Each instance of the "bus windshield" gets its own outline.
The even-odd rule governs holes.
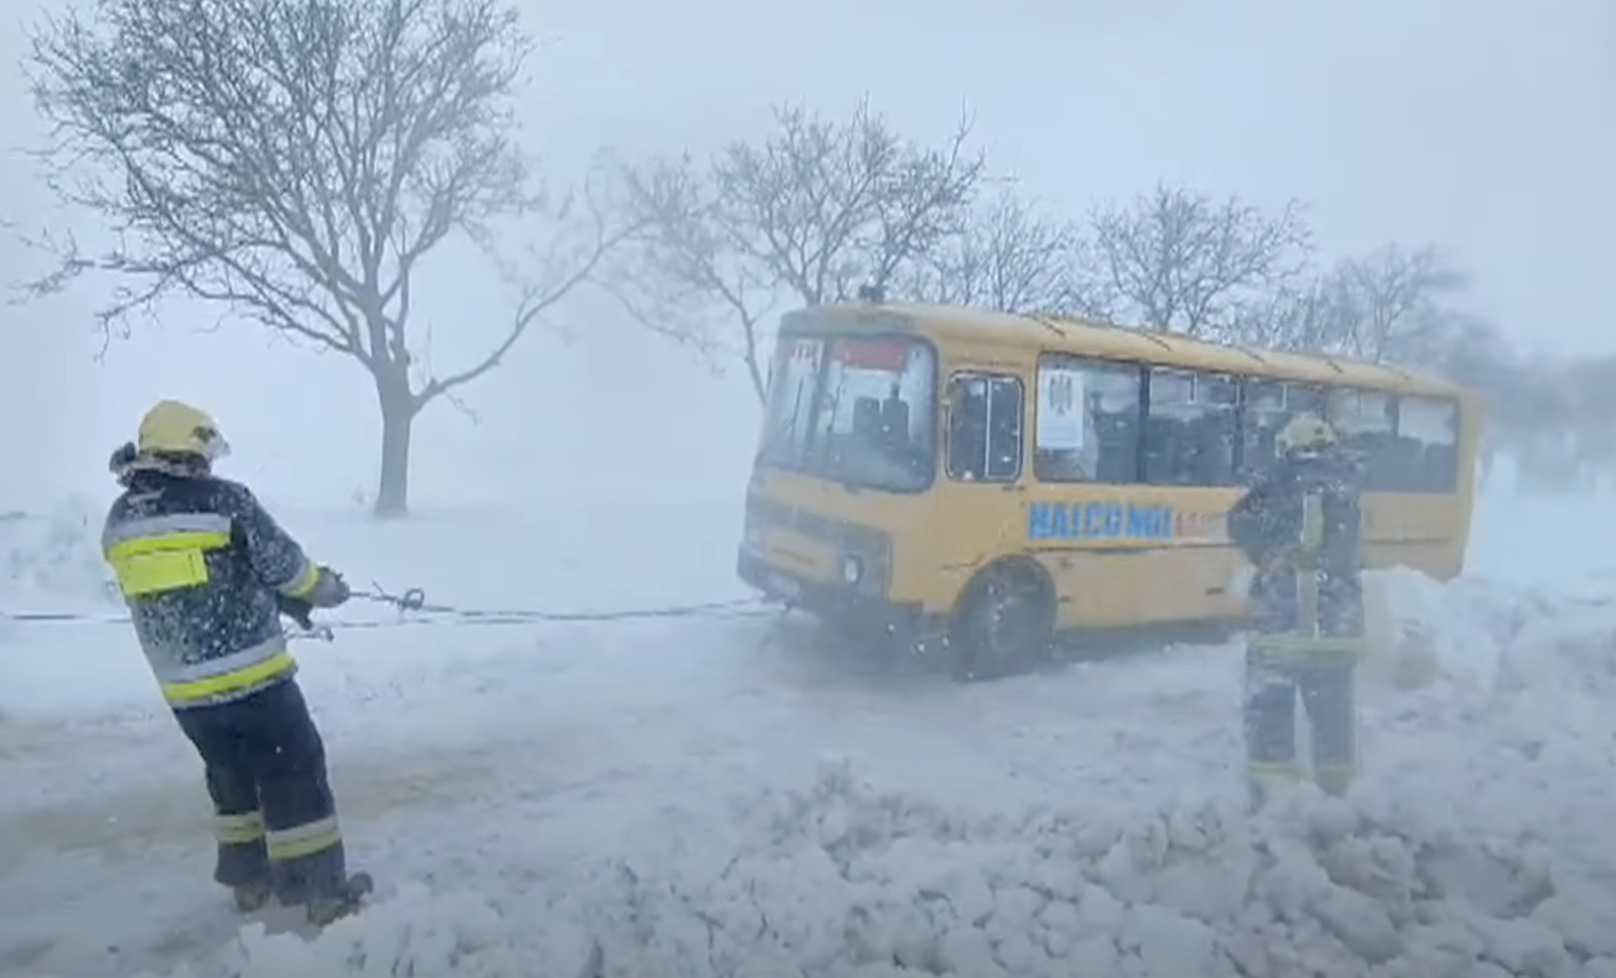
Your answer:
[[[758,460],[763,463],[835,480],[847,486],[914,493],[928,488],[934,478],[935,454],[934,418],[935,358],[929,345],[909,337],[806,337],[785,335],[778,341]]]

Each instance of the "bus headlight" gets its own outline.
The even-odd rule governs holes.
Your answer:
[[[865,569],[862,559],[856,556],[848,556],[843,559],[842,566],[842,575],[845,582],[849,585],[858,585],[863,578]]]

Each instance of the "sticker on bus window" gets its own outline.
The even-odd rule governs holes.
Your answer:
[[[1036,442],[1040,449],[1055,450],[1080,450],[1085,445],[1085,394],[1084,377],[1081,371],[1044,367],[1039,371],[1039,404],[1036,427]]]

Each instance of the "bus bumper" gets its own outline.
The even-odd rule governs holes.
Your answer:
[[[943,623],[925,614],[918,603],[893,602],[861,592],[854,586],[810,579],[768,564],[755,554],[742,550],[737,556],[737,574],[744,583],[762,592],[768,598],[808,612],[830,624],[869,634],[887,634],[914,643],[926,642],[929,635],[940,634]]]

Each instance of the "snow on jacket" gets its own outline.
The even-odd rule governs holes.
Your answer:
[[[1252,638],[1253,649],[1279,655],[1316,656],[1357,655],[1361,647],[1363,624],[1360,475],[1354,462],[1337,452],[1319,458],[1282,460],[1270,473],[1259,479],[1231,510],[1228,519],[1229,535],[1256,569],[1249,595],[1257,632]]]
[[[231,702],[291,678],[297,669],[278,615],[284,600],[320,606],[341,581],[312,563],[245,486],[178,466],[157,464],[131,467],[120,475],[127,488],[109,509],[102,540],[104,555],[113,569],[129,609],[139,642],[169,704],[176,710]]]

